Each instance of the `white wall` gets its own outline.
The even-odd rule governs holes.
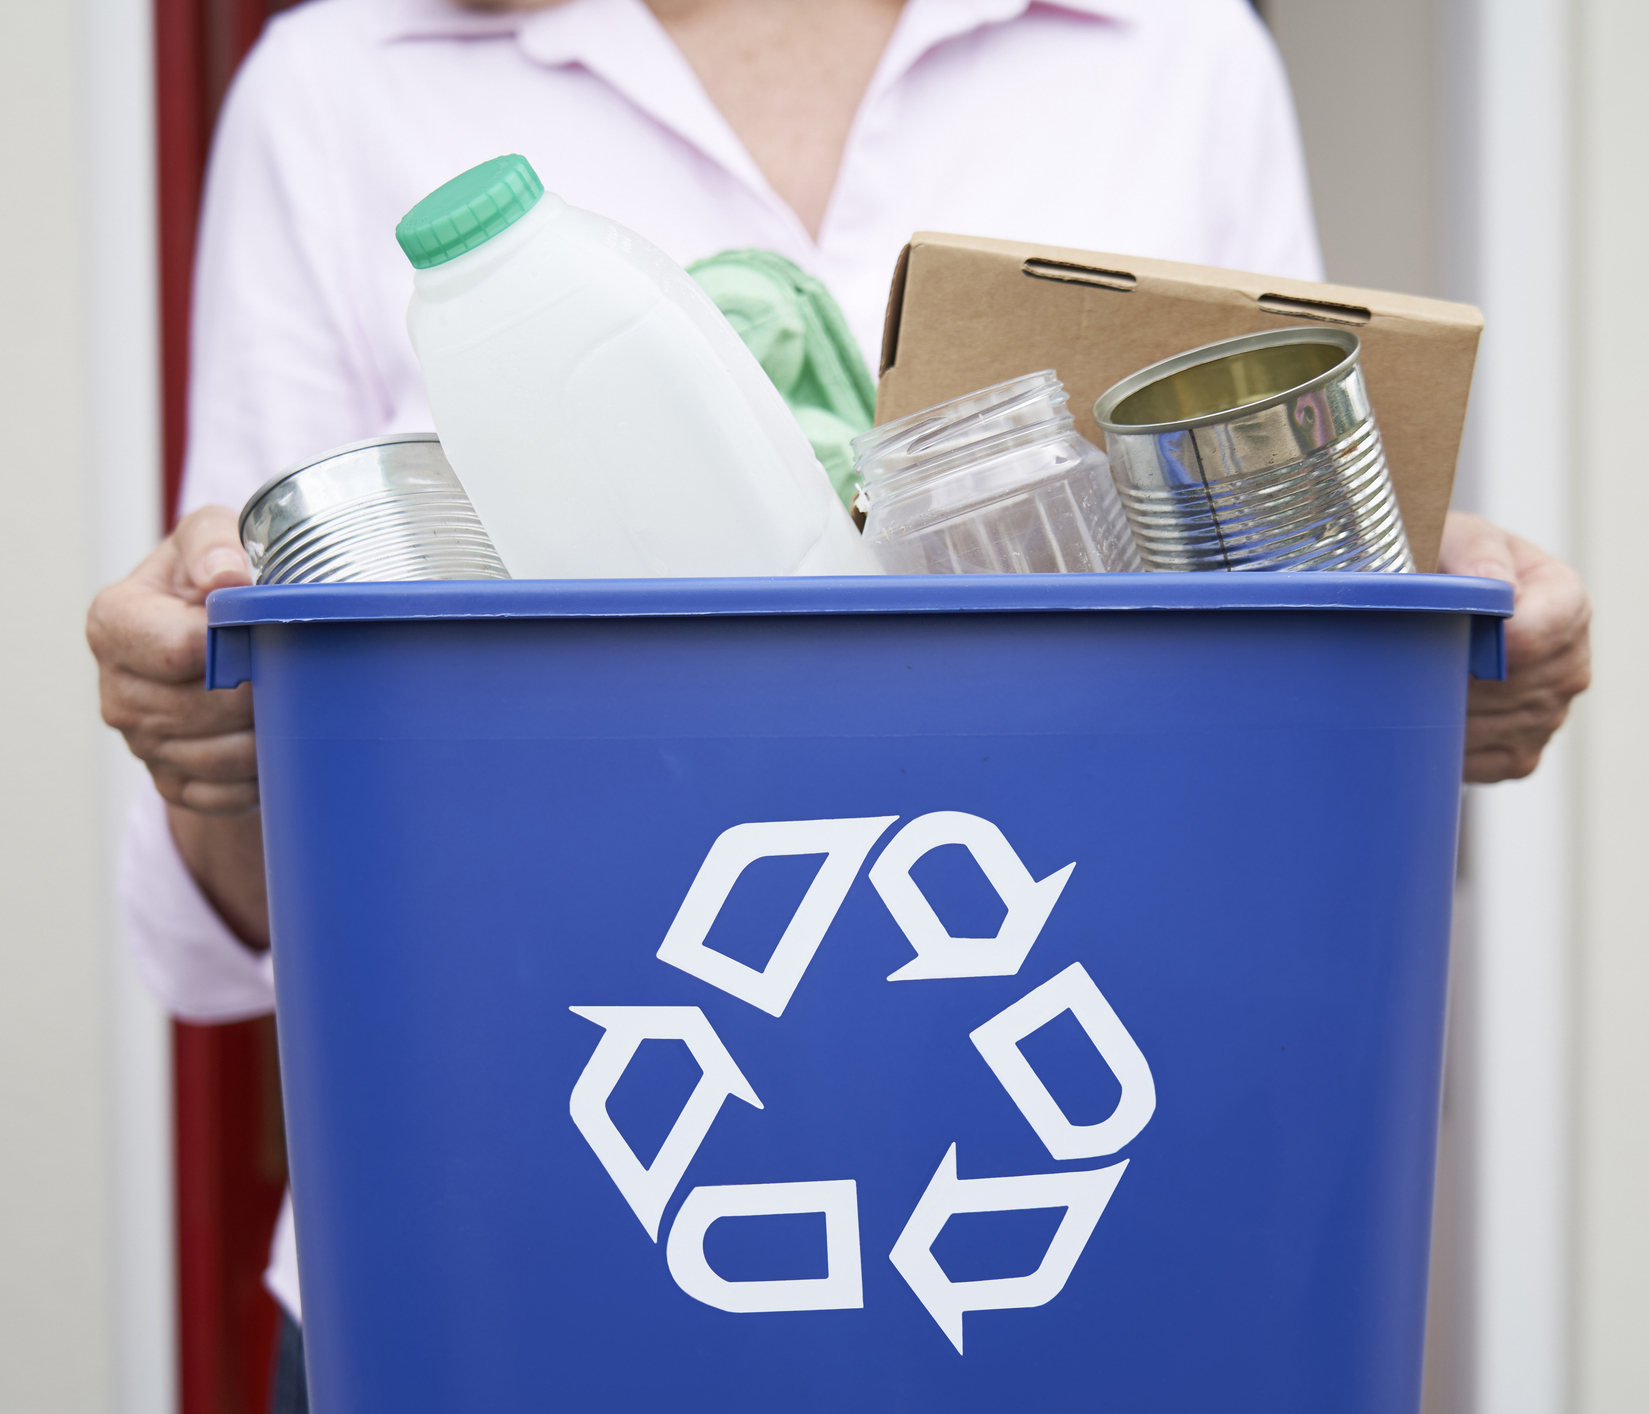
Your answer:
[[[1443,11],[1437,0],[1382,0],[1378,5],[1351,0],[1266,0],[1261,8],[1284,55],[1301,120],[1325,258],[1332,281],[1445,298],[1442,121]]]
[[[1569,1408],[1569,1300],[1573,1108],[1571,980],[1575,941],[1573,741],[1560,736],[1531,780],[1472,791],[1470,892],[1471,1044],[1460,1068],[1471,1072],[1465,1143],[1472,1153],[1470,1355],[1473,1409],[1514,1414],[1557,1414]],[[1451,273],[1462,295],[1483,306],[1486,322],[1465,457],[1464,503],[1565,558],[1574,558],[1571,507],[1580,469],[1564,431],[1573,360],[1569,320],[1574,279],[1570,219],[1574,157],[1566,0],[1480,0],[1460,6],[1459,47],[1445,71],[1463,80],[1444,140],[1458,156],[1463,188],[1446,207],[1453,230]]]
[[[0,1410],[161,1414],[175,1407],[166,1035],[162,1019],[138,988],[116,946],[108,879],[115,825],[132,775],[97,718],[95,677],[81,629],[92,588],[127,569],[153,535],[157,519],[148,6],[141,0],[86,0],[0,7],[0,182],[9,195],[0,248],[0,425],[7,429],[5,547],[0,560],[0,659],[7,667],[0,703],[0,904]]]
[[[1649,456],[1629,430],[1649,404],[1649,298],[1644,273],[1649,244],[1649,89],[1642,66],[1649,49],[1649,7],[1640,0],[1586,0],[1574,18],[1576,171],[1574,208],[1574,394],[1562,413],[1578,467],[1577,544],[1596,602],[1596,685],[1577,722],[1579,936],[1575,1060],[1576,1086],[1572,1408],[1579,1414],[1638,1414],[1649,1407],[1649,806],[1649,637],[1638,576],[1645,561],[1643,526],[1649,525]]]
[[[82,140],[79,14],[71,5],[11,5],[0,19],[0,153],[8,210],[0,232],[0,424],[7,430],[5,549],[0,555],[0,653],[8,678],[0,709],[6,747],[0,757],[0,1205],[0,1408],[69,1413],[107,1409],[112,1385],[111,1151],[100,854],[99,742],[92,669],[79,633],[95,556],[90,538],[82,189],[77,172]]]
[[[151,0],[80,0],[84,86],[78,98],[84,115],[84,189],[94,194],[89,204],[83,272],[87,291],[88,480],[93,492],[89,523],[95,587],[121,577],[149,551],[161,529],[161,488],[152,26]],[[122,941],[112,892],[105,890],[102,917],[108,1005],[109,1094],[113,1216],[109,1257],[113,1273],[112,1414],[173,1414],[177,1407],[174,1195],[172,1161],[170,1036],[167,1018],[135,975]],[[101,733],[103,879],[110,878],[128,802],[143,773],[116,733]],[[119,222],[97,218],[100,212],[124,213]]]

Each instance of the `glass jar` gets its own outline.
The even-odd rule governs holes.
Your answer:
[[[1103,452],[1076,432],[1063,385],[1051,369],[1007,381],[887,424],[854,439],[856,470],[864,478],[865,540],[887,573],[1016,573],[1126,571],[1140,568],[1137,553]]]

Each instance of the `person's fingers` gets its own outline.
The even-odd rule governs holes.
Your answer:
[[[202,600],[211,589],[251,583],[250,568],[240,542],[236,517],[226,506],[208,506],[196,510],[179,523],[172,536],[177,548],[180,591],[197,596]]]
[[[1582,580],[1573,568],[1526,541],[1511,536],[1521,586],[1515,615],[1507,626],[1508,662],[1514,673],[1520,665],[1567,654],[1573,656],[1581,673],[1571,689],[1571,695],[1585,689],[1589,680],[1588,633],[1592,607]]]
[[[259,807],[259,796],[256,781],[229,783],[195,780],[161,768],[151,771],[157,790],[168,803],[203,815],[228,816],[243,814]]]
[[[1523,666],[1504,681],[1472,681],[1469,691],[1470,725],[1474,729],[1520,712],[1544,713],[1548,715],[1563,709],[1589,682],[1589,652],[1586,643],[1582,641]]]
[[[198,681],[183,686],[157,683],[119,670],[106,670],[102,673],[104,718],[123,733],[132,752],[148,766],[164,796],[174,804],[215,814],[232,814],[255,808],[257,767],[250,690],[246,684],[230,692],[208,693]],[[208,785],[226,787],[222,791],[200,789]]]
[[[94,600],[87,620],[87,638],[94,654],[105,669],[116,668],[158,681],[183,682],[201,678],[204,672],[206,621],[204,609],[175,593],[167,583],[156,579],[153,559],[132,576],[104,589]]]
[[[1572,695],[1550,687],[1536,689],[1508,698],[1496,699],[1483,694],[1473,700],[1467,726],[1467,750],[1484,747],[1494,741],[1526,736],[1549,736],[1566,717]]]
[[[1480,749],[1468,751],[1464,759],[1463,780],[1466,784],[1495,784],[1503,781],[1524,779],[1538,767],[1543,750],[1542,746],[1520,743],[1496,743]]]
[[[104,720],[123,733],[131,749],[149,768],[161,795],[170,803],[199,814],[229,816],[256,810],[259,802],[250,689],[244,685],[232,692],[208,693],[203,682],[207,631],[204,599],[212,589],[251,582],[233,513],[220,506],[194,512],[124,580],[101,591],[88,612],[86,635],[99,664],[100,697]]]
[[[1566,719],[1572,700],[1590,679],[1585,640],[1513,673],[1507,682],[1473,681],[1470,690],[1464,775],[1467,782],[1486,783],[1525,777],[1535,769],[1548,742]]]
[[[1464,772],[1467,782],[1485,783],[1525,777],[1535,769],[1548,742],[1567,717],[1571,697],[1559,692],[1532,694],[1518,702],[1485,711],[1474,709],[1468,720]]]
[[[1438,565],[1439,573],[1501,579],[1518,586],[1520,582],[1514,549],[1506,532],[1481,517],[1451,510],[1446,518]]]
[[[182,684],[164,683],[110,666],[100,674],[100,694],[104,721],[129,736],[148,738],[198,737],[213,736],[250,728],[254,719],[249,688],[245,684],[231,691],[208,692],[198,680]]]
[[[1591,612],[1583,582],[1573,568],[1531,542],[1507,532],[1480,517],[1458,512],[1449,512],[1439,564],[1441,572],[1500,578],[1512,583],[1517,591],[1516,612],[1507,625],[1509,658],[1513,665],[1559,651],[1583,637]]]
[[[257,766],[254,733],[248,730],[216,737],[176,739],[161,743],[147,759],[150,768],[168,770],[186,780],[222,783],[240,783],[256,780]]]
[[[1546,744],[1566,719],[1571,701],[1590,683],[1589,623],[1592,609],[1582,580],[1572,568],[1533,543],[1506,532],[1479,517],[1451,511],[1447,519],[1439,563],[1441,572],[1499,578],[1515,585],[1515,612],[1506,625],[1507,681],[1474,681],[1470,686],[1464,771],[1467,782],[1488,783],[1527,776],[1537,767]]]
[[[197,781],[186,781],[180,798],[176,803],[187,809],[206,815],[228,816],[243,814],[259,808],[260,800],[257,781],[232,784]]]
[[[205,669],[206,619],[201,605],[210,589],[251,581],[245,558],[240,546],[234,514],[224,507],[206,507],[191,514],[125,579],[104,589],[95,599],[87,616],[87,639],[99,663],[165,682],[183,682],[201,678]]]
[[[1559,709],[1549,717],[1537,712],[1509,714],[1492,723],[1480,723],[1468,732],[1462,777],[1469,783],[1488,783],[1525,777],[1537,767],[1547,741],[1566,715],[1566,709]]]

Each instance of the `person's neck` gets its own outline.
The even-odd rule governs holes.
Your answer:
[[[819,235],[857,110],[899,17],[904,0],[646,0],[778,196],[788,204],[813,238]]]

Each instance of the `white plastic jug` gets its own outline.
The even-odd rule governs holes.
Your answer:
[[[699,285],[668,257],[627,229],[546,193],[526,158],[508,155],[473,168],[418,203],[396,230],[417,271],[408,320],[442,445],[505,565],[515,578],[815,575],[876,573],[875,563],[779,392]]]

